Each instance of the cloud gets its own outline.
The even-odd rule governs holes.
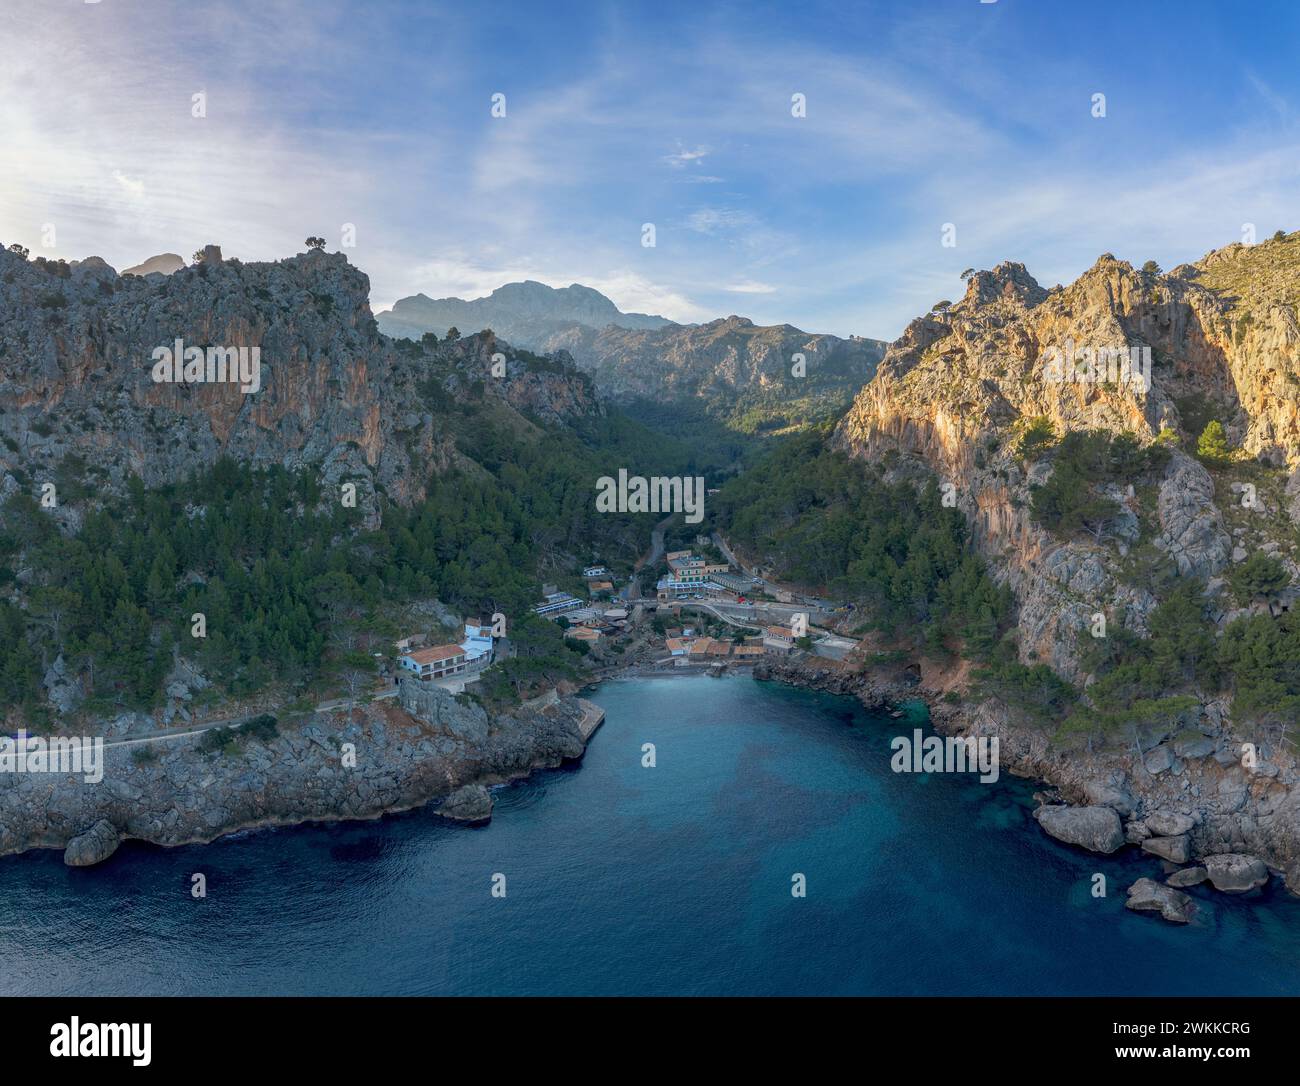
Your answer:
[[[683,149],[679,143],[677,151],[665,156],[663,161],[675,169],[681,169],[689,164],[700,165],[705,157],[711,152],[706,148],[697,148],[693,150]]]
[[[752,281],[743,281],[728,286],[724,288],[727,292],[743,294],[768,294],[775,293],[778,288],[764,283]]]

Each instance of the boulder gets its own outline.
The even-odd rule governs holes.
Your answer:
[[[1098,806],[1077,807],[1065,806],[1046,806],[1035,811],[1034,816],[1046,833],[1062,841],[1101,853],[1112,853],[1127,843],[1118,813],[1110,807]]]
[[[1171,837],[1151,837],[1141,842],[1141,846],[1143,850],[1176,864],[1186,863],[1190,859],[1189,839],[1184,835]]]
[[[1137,911],[1158,911],[1163,918],[1174,923],[1188,923],[1196,913],[1196,905],[1190,897],[1175,888],[1157,882],[1148,878],[1140,878],[1128,890],[1127,908]]]
[[[1130,820],[1125,826],[1126,840],[1130,843],[1135,844],[1139,844],[1151,836],[1150,830],[1146,827],[1145,823],[1139,820]]]
[[[66,865],[75,867],[90,866],[101,862],[111,856],[119,846],[121,837],[116,827],[106,819],[100,819],[86,831],[70,840],[65,850],[64,861]]]
[[[1229,893],[1244,893],[1263,886],[1268,880],[1269,873],[1266,865],[1256,857],[1243,854],[1228,853],[1204,857],[1204,862],[1209,880],[1216,889]]]
[[[1186,834],[1195,826],[1195,820],[1187,815],[1166,811],[1156,811],[1147,814],[1143,820],[1152,833],[1159,836],[1174,837]]]
[[[1174,761],[1173,752],[1169,746],[1162,744],[1146,754],[1144,760],[1146,768],[1151,775],[1157,775],[1172,768]]]
[[[1131,795],[1122,787],[1097,781],[1084,782],[1083,789],[1089,805],[1110,807],[1123,817],[1127,817],[1133,814],[1136,806]]]
[[[1181,888],[1200,884],[1208,879],[1208,874],[1205,868],[1200,866],[1194,866],[1180,870],[1171,875],[1166,881],[1167,885]]]
[[[436,812],[443,817],[457,821],[468,823],[484,823],[490,820],[493,807],[493,801],[490,793],[486,787],[480,784],[469,784],[458,789],[447,796]]]

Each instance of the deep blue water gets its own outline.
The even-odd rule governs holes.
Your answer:
[[[0,989],[1,993],[512,994],[963,994],[1300,993],[1300,905],[1279,890],[1247,903],[1195,887],[1202,924],[1186,929],[1124,910],[1124,887],[1141,875],[1159,876],[1159,861],[1134,854],[1098,858],[1052,841],[1029,819],[1031,784],[891,773],[889,739],[911,725],[867,712],[854,702],[737,678],[688,677],[608,683],[593,696],[609,713],[582,762],[498,790],[495,819],[482,830],[452,826],[425,810],[372,822],[250,832],[209,845],[168,850],[132,843],[99,869],[69,870],[55,851],[0,859]],[[190,898],[190,875],[207,874],[207,900]],[[1108,875],[1109,897],[1090,896],[1092,873]],[[640,765],[645,741],[657,745],[657,768]],[[507,875],[505,900],[488,893],[496,872]],[[791,897],[794,872],[807,876],[807,898]]]

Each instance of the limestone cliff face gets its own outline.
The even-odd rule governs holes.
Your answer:
[[[1165,429],[1193,441],[1208,416],[1224,421],[1231,442],[1271,464],[1294,469],[1300,462],[1300,344],[1296,317],[1300,294],[1300,233],[1251,247],[1231,246],[1168,275],[1139,270],[1106,254],[1071,286],[1044,290],[1020,264],[1008,263],[970,277],[964,298],[915,320],[894,344],[837,429],[835,443],[851,454],[885,462],[900,472],[924,467],[953,485],[958,506],[966,512],[981,550],[1018,596],[1023,657],[1047,661],[1068,678],[1079,679],[1076,639],[1098,610],[1141,633],[1155,599],[1123,561],[1149,526],[1152,544],[1171,558],[1180,572],[1215,580],[1234,555],[1233,542],[1208,472],[1182,451],[1174,452],[1154,495],[1113,492],[1125,511],[1105,542],[1061,542],[1030,521],[1030,488],[1046,479],[1050,464],[1021,462],[1014,450],[1029,419],[1048,418],[1058,434],[1088,428],[1131,433],[1150,443]],[[1142,349],[1150,351],[1150,384],[1126,375],[1142,373]]]
[[[168,274],[122,275],[95,257],[67,265],[0,253],[0,468],[41,481],[72,453],[82,458],[110,488],[135,472],[150,486],[182,477],[224,455],[256,463],[318,466],[326,477],[362,478],[403,504],[422,497],[429,466],[442,467],[451,461],[451,439],[433,402],[446,405],[469,395],[499,396],[510,407],[556,422],[599,412],[590,380],[562,360],[540,368],[518,358],[510,346],[485,335],[406,352],[380,334],[368,306],[369,280],[340,254],[313,252],[269,264],[223,260],[214,248],[201,264]],[[152,372],[154,350],[180,342],[186,347],[258,348],[261,388],[245,393],[236,383],[157,383]],[[504,359],[504,377],[491,376],[495,355]],[[428,385],[432,378],[443,388],[431,401]],[[16,484],[1,474],[6,491]]]

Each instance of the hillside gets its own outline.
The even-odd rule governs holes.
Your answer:
[[[366,645],[387,645],[408,609],[448,605],[468,613],[508,613],[520,657],[501,672],[505,690],[523,690],[543,676],[571,677],[576,659],[551,624],[528,622],[541,580],[571,577],[581,563],[644,551],[654,516],[597,513],[592,499],[595,478],[621,468],[648,473],[682,468],[686,453],[597,402],[591,379],[563,358],[541,358],[485,333],[438,344],[391,340],[379,333],[367,303],[369,281],[341,255],[313,252],[273,263],[243,264],[210,247],[203,262],[165,277],[120,276],[96,257],[65,265],[0,251],[0,711],[29,725],[157,707],[179,714],[191,681],[213,698],[250,697],[269,687],[293,697],[372,661]],[[258,349],[261,366],[248,391],[232,381],[158,380],[156,351],[185,347]],[[205,616],[202,637],[191,631],[194,614]]]

